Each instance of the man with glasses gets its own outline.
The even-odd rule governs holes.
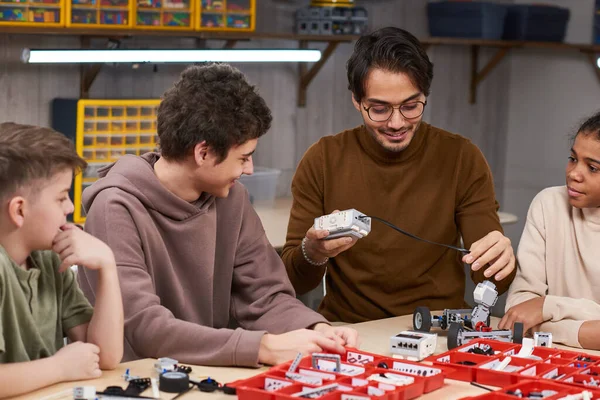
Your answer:
[[[364,125],[322,139],[309,148],[299,165],[292,183],[293,203],[286,242],[282,255],[288,274],[297,293],[303,294],[318,286],[326,272],[326,295],[318,309],[330,321],[358,322],[412,313],[417,306],[426,306],[434,310],[464,307],[465,275],[463,263],[471,264],[471,276],[475,283],[488,279],[495,282],[500,293],[506,291],[514,277],[515,259],[509,239],[503,235],[498,216],[492,174],[480,150],[467,139],[421,122],[433,76],[433,66],[419,41],[411,34],[399,28],[384,28],[359,39],[347,65],[347,73],[353,104],[364,120]],[[382,218],[419,237],[439,243],[459,245],[462,238],[470,253],[464,256],[455,250],[416,241],[374,221],[369,235],[359,240],[346,237],[327,240],[327,232],[312,229],[314,218],[340,210],[353,208],[368,215]]]

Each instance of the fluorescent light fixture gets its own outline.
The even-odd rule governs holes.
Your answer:
[[[600,67],[600,56],[597,60],[597,65],[599,69]]]
[[[27,63],[184,63],[207,62],[315,62],[321,59],[321,50],[299,49],[221,49],[209,50],[188,49],[166,50],[161,49],[151,50],[129,50],[125,49],[93,50],[86,49],[66,50],[55,49],[51,50],[37,49],[24,49],[22,53],[22,62]]]

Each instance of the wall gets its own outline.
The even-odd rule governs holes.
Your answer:
[[[352,43],[341,44],[309,87],[307,108],[296,108],[297,78],[297,64],[244,64],[238,65],[258,87],[273,111],[274,121],[272,131],[261,140],[255,159],[257,165],[283,169],[278,191],[281,196],[289,192],[289,184],[297,163],[307,148],[320,137],[353,127],[361,123],[360,117],[352,106],[345,76],[345,63],[352,51]],[[432,123],[471,138],[482,148],[497,176],[501,178],[503,171],[503,124],[506,120],[508,67],[505,62],[480,87],[480,103],[474,106],[468,105],[469,49],[465,47],[434,47],[429,49],[429,54],[436,66],[431,98],[424,118]],[[50,100],[56,97],[77,97],[79,88],[79,66],[22,65],[19,61],[22,48],[79,48],[78,37],[1,34],[0,41],[0,120],[10,120],[45,125],[50,125]],[[183,66],[175,65],[142,66],[136,70],[124,65],[105,65],[91,89],[91,98],[156,98],[175,81]],[[380,0],[364,3],[369,11],[373,27],[392,25],[401,26],[421,37],[428,35],[425,4],[422,0]],[[260,0],[258,14],[258,30],[268,32],[293,30],[293,11],[308,1]],[[195,47],[195,39],[175,39],[150,37],[122,40],[122,47]],[[237,47],[297,47],[297,41],[252,41],[238,43]],[[325,44],[311,43],[311,47],[324,49]],[[105,46],[103,40],[94,40],[94,46]],[[216,47],[220,42],[209,42],[209,46]],[[484,50],[482,60],[488,56]]]
[[[598,110],[600,101],[599,81],[593,68],[584,56],[576,51],[536,50],[513,51],[510,62],[511,73],[504,189],[504,207],[519,216],[519,222],[506,230],[516,249],[522,232],[529,205],[534,196],[545,187],[565,184],[565,169],[570,144],[568,135],[575,133],[577,125],[585,117]],[[573,43],[590,43],[592,39],[592,24],[594,0],[553,0],[546,3],[569,8],[571,12],[566,41]],[[518,0],[517,3],[525,3],[525,0]]]

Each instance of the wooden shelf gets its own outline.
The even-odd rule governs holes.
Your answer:
[[[426,46],[441,45],[471,46],[471,71],[470,94],[470,103],[475,105],[477,97],[477,87],[493,70],[504,58],[511,49],[544,49],[562,51],[577,51],[584,54],[596,73],[600,82],[600,69],[597,68],[595,53],[600,53],[600,45],[586,44],[576,44],[556,42],[505,41],[501,40],[468,39],[452,38],[428,38],[420,41]],[[497,51],[483,68],[479,70],[479,51],[480,47],[484,47],[497,48]]]
[[[193,31],[126,29],[69,28],[59,27],[42,27],[38,28],[7,26],[0,26],[0,33],[42,35],[54,35],[77,36],[81,37],[82,43],[82,48],[89,48],[89,41],[92,37],[117,39],[144,36],[152,36],[190,38],[195,38],[199,47],[205,47],[205,41],[212,40],[226,41],[224,48],[233,48],[237,41],[262,40],[282,40],[297,41],[300,48],[308,48],[308,42],[320,42],[328,44],[320,60],[309,68],[306,64],[300,63],[299,68],[298,95],[298,106],[303,107],[306,103],[306,92],[309,85],[340,43],[356,41],[360,36],[354,35],[301,35],[290,33],[234,32],[202,31]],[[587,61],[591,63],[600,81],[600,70],[596,64],[596,53],[600,55],[600,45],[547,42],[513,41],[430,37],[421,39],[421,43],[427,48],[440,45],[457,46],[469,46],[471,50],[471,68],[470,103],[476,103],[477,87],[505,57],[511,49],[545,49],[561,51],[576,51],[585,55]],[[81,94],[82,98],[86,98],[90,87],[101,66],[96,66],[91,68],[82,67]],[[496,52],[483,68],[479,69],[479,51],[480,47],[497,48]],[[231,12],[224,11],[225,15]]]

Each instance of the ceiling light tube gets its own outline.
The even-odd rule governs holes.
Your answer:
[[[27,63],[185,63],[208,62],[226,62],[230,63],[243,62],[315,62],[321,60],[321,51],[308,49],[221,49],[211,50],[186,49],[166,50],[162,49],[150,50],[134,50],[120,49],[100,50],[78,49],[72,50],[48,49],[30,49],[24,48],[22,54],[22,62]]]

